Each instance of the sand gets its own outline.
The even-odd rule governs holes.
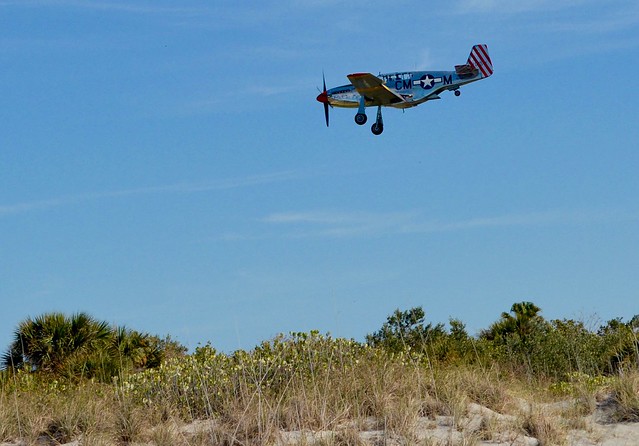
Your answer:
[[[407,422],[403,429],[384,429],[384,421],[371,418],[352,423],[347,423],[333,430],[315,431],[283,431],[275,433],[272,446],[326,446],[330,445],[385,446],[421,445],[436,446],[541,446],[552,445],[585,446],[639,446],[639,423],[628,423],[616,422],[617,414],[614,400],[605,398],[596,404],[593,412],[584,416],[575,415],[576,402],[569,400],[535,406],[520,399],[517,408],[509,414],[500,414],[488,408],[472,403],[468,404],[465,413],[459,417],[449,416],[419,417]],[[197,445],[209,444],[201,440],[219,431],[216,420],[199,420],[189,424],[173,427],[179,438],[184,439],[179,444],[189,444],[189,438],[198,438]],[[42,437],[35,445],[52,446],[60,443]],[[92,446],[79,439],[63,446]],[[27,446],[27,442],[0,443],[0,446]],[[135,443],[130,446],[153,446],[153,443]]]

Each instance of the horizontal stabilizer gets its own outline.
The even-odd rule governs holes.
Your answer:
[[[455,71],[457,75],[461,78],[472,77],[476,76],[478,74],[479,70],[473,67],[473,66],[469,64],[465,64],[463,65],[456,65],[455,67]]]

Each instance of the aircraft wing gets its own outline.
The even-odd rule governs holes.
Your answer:
[[[389,89],[384,83],[383,80],[369,73],[355,73],[347,76],[350,81],[359,94],[373,101],[375,105],[384,105],[400,103],[406,101],[403,97]]]

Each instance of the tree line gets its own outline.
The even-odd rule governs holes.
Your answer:
[[[366,336],[367,344],[398,352],[412,351],[422,353],[437,362],[473,364],[484,366],[497,363],[504,370],[533,377],[563,379],[575,373],[597,376],[618,373],[626,368],[639,366],[639,314],[624,322],[622,318],[612,319],[596,328],[589,328],[581,321],[570,319],[546,320],[541,314],[541,308],[530,302],[520,302],[512,305],[510,312],[503,312],[498,320],[475,336],[469,336],[464,325],[459,319],[450,319],[448,330],[444,324],[426,323],[424,310],[419,306],[406,311],[395,310],[379,330]]]
[[[498,320],[474,336],[469,335],[463,322],[457,319],[450,319],[448,324],[427,322],[425,313],[422,307],[394,311],[377,331],[367,335],[362,345],[383,350],[389,353],[413,355],[428,362],[448,365],[461,364],[485,366],[499,365],[501,369],[520,375],[539,378],[564,379],[575,373],[597,376],[619,373],[625,369],[639,366],[639,315],[627,321],[617,317],[596,328],[587,327],[584,322],[571,319],[546,320],[541,314],[541,309],[532,302],[520,302],[512,305],[510,311],[502,313]],[[15,330],[11,344],[0,360],[5,373],[19,371],[49,376],[77,379],[87,378],[107,382],[123,374],[159,367],[165,359],[186,356],[188,349],[169,337],[163,338],[123,327],[112,326],[85,313],[77,313],[69,316],[61,313],[48,313],[22,321]]]

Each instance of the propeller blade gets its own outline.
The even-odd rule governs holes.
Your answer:
[[[327,101],[325,104],[324,102],[324,107],[325,117],[327,128],[329,125],[329,105]]]
[[[329,104],[326,85],[324,73],[323,74],[323,91],[318,95],[316,99],[324,105],[324,111],[327,128],[329,125]]]
[[[328,99],[324,104],[324,109],[326,122],[327,128],[329,125],[329,106]],[[323,71],[323,91],[326,96],[327,92],[325,79],[325,75]]]

